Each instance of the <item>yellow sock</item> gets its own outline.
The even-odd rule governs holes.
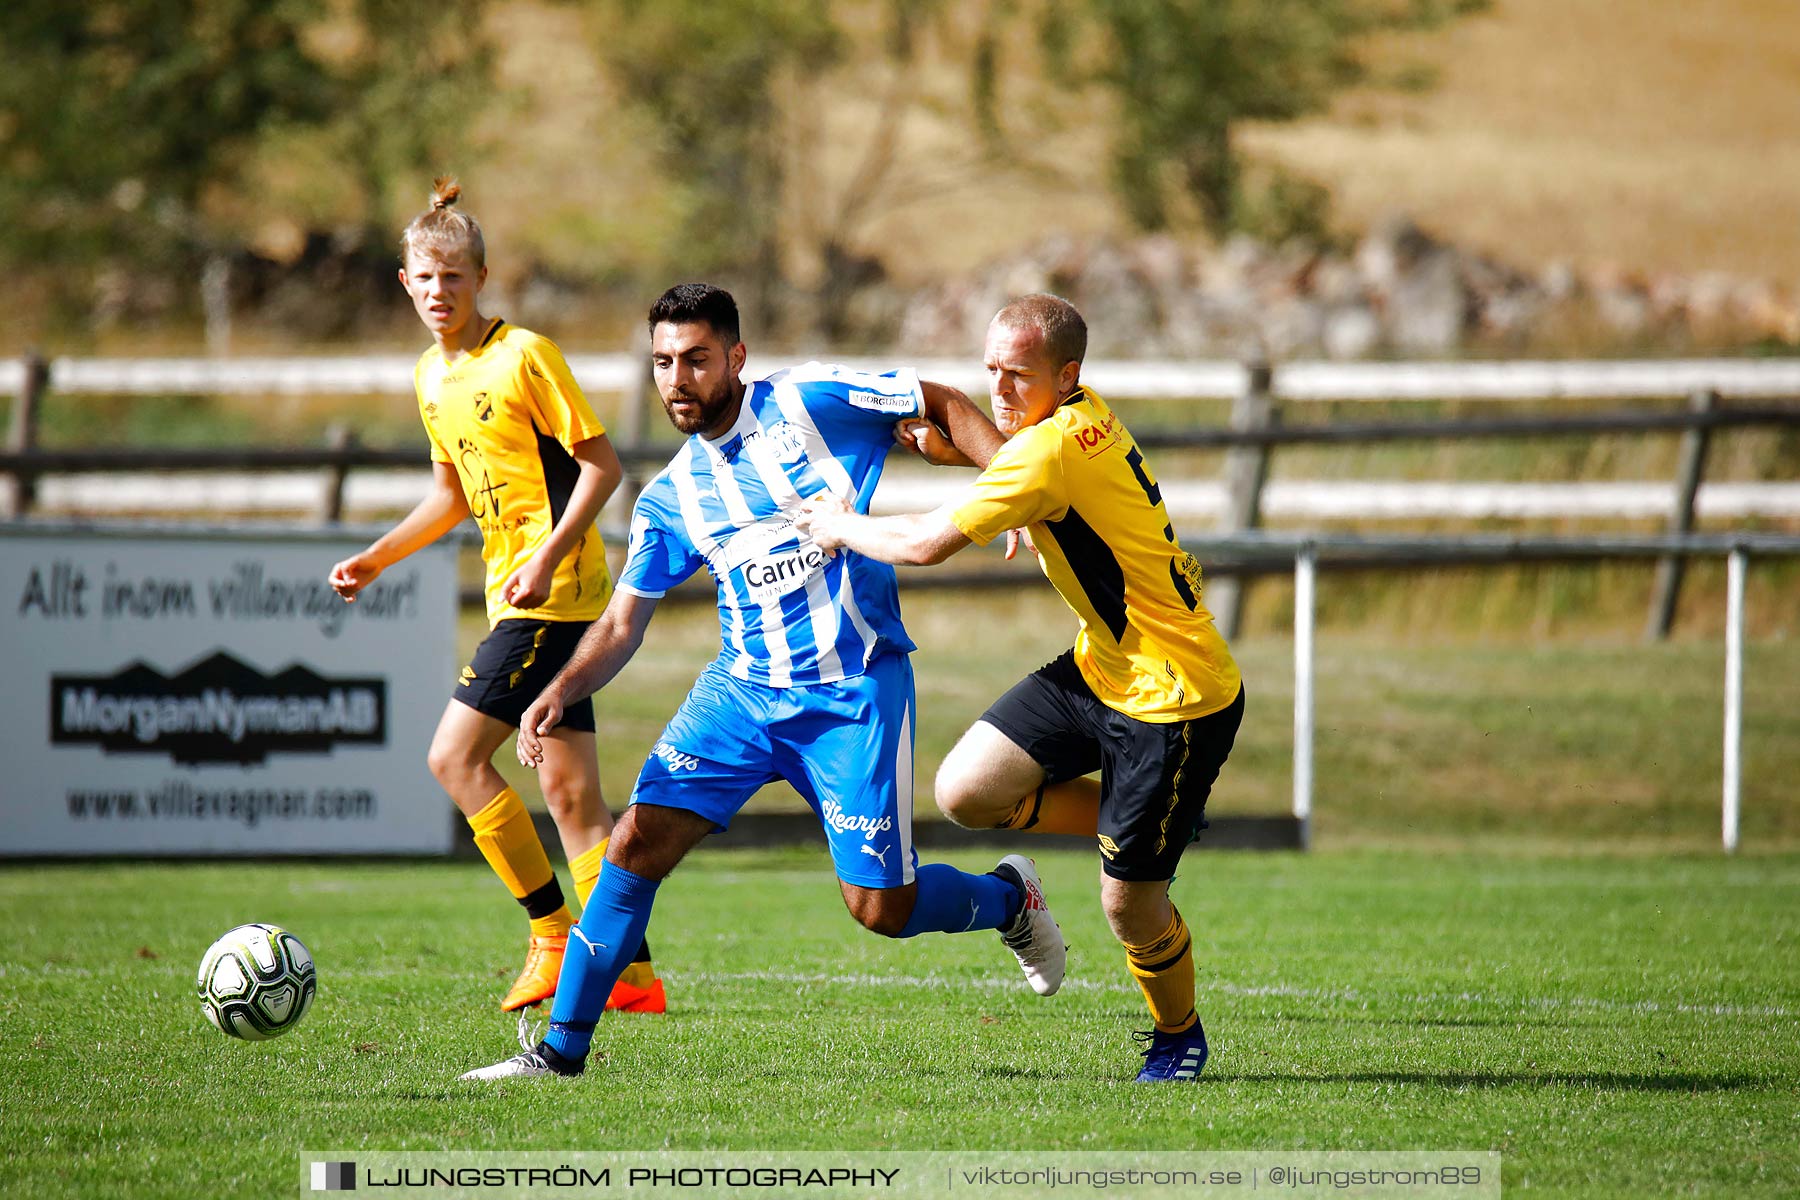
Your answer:
[[[584,910],[597,883],[609,841],[609,837],[571,860],[570,867],[578,900]],[[655,977],[646,940],[640,946],[637,959],[626,966],[619,976],[621,981],[635,987],[648,987]]]
[[[1171,922],[1161,934],[1142,945],[1125,943],[1129,968],[1143,993],[1156,1029],[1165,1033],[1181,1032],[1191,1027],[1198,1018],[1194,1008],[1195,979],[1189,931],[1178,911],[1171,904]]]
[[[533,936],[564,936],[574,922],[531,818],[515,790],[508,786],[481,810],[469,818],[477,847],[499,878],[527,911]]]
[[[1053,785],[1047,785],[1025,795],[1000,827],[1035,833],[1051,833],[1096,836],[1099,805],[1099,785],[1095,780],[1080,778]]]
[[[578,901],[584,911],[597,882],[610,838],[606,838],[571,860],[569,864]]]

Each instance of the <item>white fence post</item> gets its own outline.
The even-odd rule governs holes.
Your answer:
[[[1314,649],[1313,642],[1315,595],[1316,549],[1311,542],[1301,545],[1295,560],[1294,637],[1295,672],[1294,709],[1293,813],[1299,825],[1302,848],[1310,847],[1313,768]]]
[[[1727,560],[1728,570],[1724,720],[1722,827],[1723,848],[1728,853],[1734,853],[1738,846],[1741,775],[1744,623],[1746,552],[1741,546],[1731,550]]]

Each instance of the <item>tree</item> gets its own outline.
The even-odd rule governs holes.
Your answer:
[[[1067,63],[1075,79],[1107,90],[1116,102],[1118,127],[1113,141],[1112,177],[1119,199],[1136,224],[1150,230],[1168,225],[1176,196],[1186,196],[1207,228],[1218,233],[1241,225],[1247,216],[1243,162],[1233,143],[1233,132],[1245,121],[1287,121],[1322,110],[1336,92],[1369,76],[1354,47],[1356,37],[1378,30],[1424,27],[1485,6],[1486,0],[1083,0],[1065,4],[1049,0],[1037,15],[1040,37],[1050,58]]]
[[[497,100],[492,81],[493,54],[483,22],[484,0],[356,0],[343,6],[343,23],[351,32],[349,46],[330,55],[335,87],[333,114],[322,130],[332,155],[356,187],[358,216],[392,242],[387,225],[396,205],[409,215],[425,201],[430,177],[452,170],[474,150],[471,126]]]
[[[328,10],[302,0],[103,0],[75,5],[52,0],[14,0],[0,9],[0,263],[67,279],[112,262],[185,280],[201,262],[219,262],[232,245],[207,210],[238,194],[258,148],[275,136],[313,135],[327,142],[334,173],[316,184],[361,194],[364,221],[386,218],[379,201],[394,173],[429,174],[434,150],[452,141],[476,99],[483,59],[475,0],[346,0]]]
[[[228,180],[259,133],[281,123],[318,122],[330,116],[331,77],[301,46],[303,5],[240,0],[145,0],[71,5],[54,0],[19,0],[0,11],[0,215],[0,250],[12,263],[66,263],[126,252],[141,254],[199,238],[195,214],[207,186]]]
[[[745,0],[723,7],[707,0],[597,0],[598,55],[628,101],[649,113],[663,140],[660,148],[674,202],[684,209],[682,244],[669,255],[692,273],[746,267],[755,272],[749,299],[765,323],[772,323],[777,287],[783,277],[779,214],[784,181],[782,96],[793,90],[795,80],[833,65],[842,44],[827,0]]]

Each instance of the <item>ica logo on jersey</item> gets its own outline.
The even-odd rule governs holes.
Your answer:
[[[1116,442],[1118,430],[1116,418],[1109,412],[1103,422],[1084,426],[1074,431],[1074,439],[1079,449],[1090,459]]]

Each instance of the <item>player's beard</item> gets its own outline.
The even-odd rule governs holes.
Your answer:
[[[713,426],[730,406],[733,398],[732,380],[724,379],[708,396],[698,396],[685,390],[677,394],[676,400],[699,402],[699,413],[685,416],[677,413],[670,398],[663,397],[666,412],[671,422],[680,433],[691,436]]]

